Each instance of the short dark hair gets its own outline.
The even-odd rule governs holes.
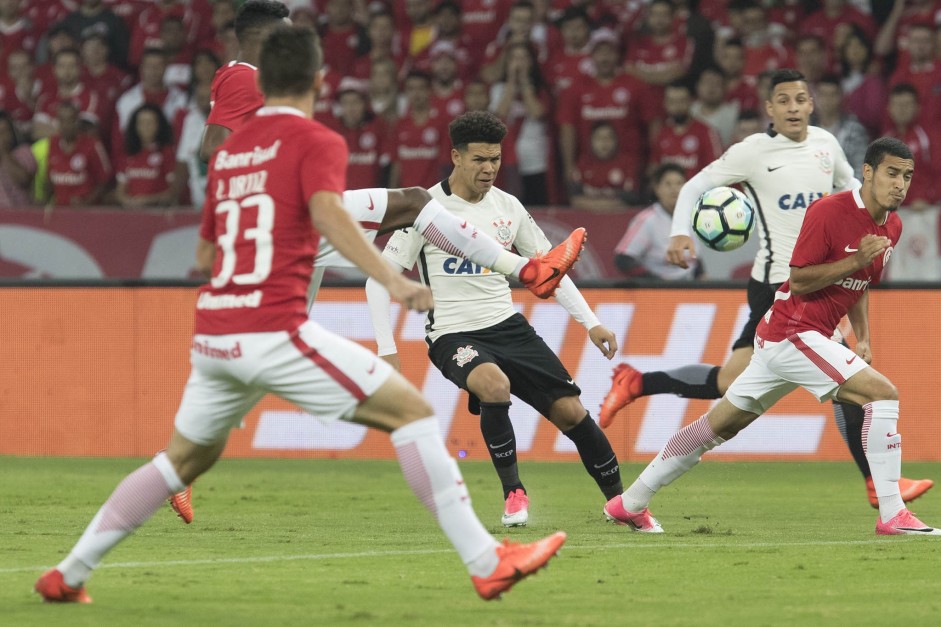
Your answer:
[[[71,47],[67,47],[57,51],[54,55],[52,60],[54,65],[58,60],[59,58],[66,55],[70,55],[75,56],[81,63],[81,55],[79,50],[75,48]]]
[[[805,76],[798,70],[791,68],[782,68],[774,71],[771,75],[768,96],[769,100],[775,88],[779,84],[791,82],[807,82]]]
[[[157,126],[156,143],[162,148],[173,144],[173,130],[162,109],[157,105],[150,103],[144,103],[133,112],[125,129],[124,141],[126,154],[131,155],[137,154],[144,148],[136,127],[137,120],[141,113],[148,111],[154,113],[157,119]]]
[[[914,157],[909,147],[902,141],[896,138],[884,136],[877,139],[870,143],[866,151],[864,159],[864,164],[868,164],[875,170],[882,162],[887,155],[903,159],[914,160]]]
[[[239,9],[235,17],[235,24],[236,36],[239,41],[243,41],[243,37],[248,31],[262,29],[276,22],[281,22],[290,15],[290,11],[286,5],[276,0],[248,0]]]
[[[266,38],[262,45],[259,64],[259,82],[262,92],[267,96],[300,96],[312,89],[316,74],[321,69],[322,55],[319,38],[316,32],[309,27],[283,26],[276,29]]]
[[[462,151],[466,151],[470,143],[500,144],[507,133],[507,127],[500,118],[490,111],[473,111],[460,115],[449,124],[449,134],[453,148]]]
[[[435,15],[445,11],[449,11],[457,15],[461,15],[461,7],[459,3],[454,0],[443,0],[436,5],[432,12]]]
[[[842,93],[842,82],[840,77],[835,74],[824,74],[817,82],[818,86],[822,84],[831,85],[835,85]]]
[[[667,174],[672,172],[681,175],[686,180],[686,172],[683,167],[675,163],[663,163],[656,168],[651,176],[651,181],[654,186],[658,185]]]
[[[893,86],[889,92],[889,96],[902,95],[912,95],[916,101],[920,100],[917,89],[910,83],[900,83]]]

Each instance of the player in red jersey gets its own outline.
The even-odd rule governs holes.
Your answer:
[[[431,406],[405,378],[368,350],[307,320],[305,294],[316,252],[318,231],[407,307],[424,311],[434,306],[429,289],[405,278],[385,263],[341,205],[347,150],[340,136],[311,118],[320,78],[321,55],[316,34],[307,28],[287,27],[273,32],[262,47],[259,76],[266,100],[257,117],[225,141],[210,163],[207,199],[196,256],[202,265],[213,268],[211,282],[199,291],[191,356],[193,366],[167,450],[125,478],[105,503],[68,556],[39,579],[35,588],[46,601],[91,602],[83,586],[104,556],[152,515],[167,497],[209,469],[223,452],[230,429],[268,392],[290,400],[324,421],[348,420],[389,432],[407,482],[435,517],[464,562],[482,599],[494,599],[522,578],[545,565],[566,539],[562,531],[531,544],[497,543],[476,517],[457,465],[445,450]]]
[[[802,386],[821,401],[833,398],[864,407],[863,443],[878,498],[879,512],[875,530],[878,535],[907,534],[941,536],[941,530],[923,524],[905,507],[898,483],[901,476],[901,437],[898,431],[899,408],[898,391],[888,379],[869,365],[872,360],[868,318],[868,287],[878,283],[902,232],[902,221],[895,212],[906,196],[914,170],[914,159],[908,147],[898,139],[883,137],[870,144],[865,155],[862,188],[824,197],[808,208],[790,262],[790,276],[776,292],[773,304],[757,327],[754,356],[745,371],[735,379],[721,400],[708,413],[672,436],[657,456],[626,491],[608,502],[604,511],[611,520],[645,532],[663,532],[662,528],[647,508],[654,494],[695,466],[703,453],[731,439],[792,390]],[[854,351],[830,338],[843,316],[848,316],[857,339]]]

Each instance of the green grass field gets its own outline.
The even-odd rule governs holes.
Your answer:
[[[652,508],[668,533],[658,536],[638,534],[602,521],[602,498],[579,464],[522,463],[522,473],[532,500],[530,526],[505,533],[498,521],[502,510],[498,481],[489,463],[462,463],[477,512],[492,533],[526,541],[563,528],[570,540],[548,569],[521,583],[497,603],[479,601],[460,562],[429,515],[411,495],[394,462],[224,460],[195,486],[196,521],[187,528],[166,508],[110,555],[89,584],[93,605],[43,605],[31,589],[42,569],[59,562],[119,479],[141,462],[127,459],[41,459],[0,457],[0,625],[173,625],[619,625],[941,625],[941,538],[875,537],[875,511],[869,507],[856,469],[847,463],[705,463],[659,495]],[[941,491],[937,488],[911,507],[925,522],[941,525]],[[941,478],[941,464],[906,464],[906,476]],[[632,481],[642,466],[621,467],[626,482]]]

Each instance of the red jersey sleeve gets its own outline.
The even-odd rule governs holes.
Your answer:
[[[811,205],[808,209],[804,219],[791,257],[790,266],[795,267],[804,267],[826,263],[830,247],[830,240],[828,224],[831,212],[827,210],[827,205],[822,206],[818,202]]]
[[[301,185],[304,202],[308,203],[313,195],[320,191],[328,191],[342,194],[346,187],[346,171],[348,160],[348,149],[344,140],[339,134],[321,125],[319,129],[312,133],[307,149],[301,157],[298,171],[302,174]]]
[[[207,124],[213,124],[225,127],[233,131],[239,127],[264,104],[264,99],[256,83],[256,72],[250,70],[247,66],[239,71],[231,71],[218,74],[211,87],[211,108],[207,120]]]

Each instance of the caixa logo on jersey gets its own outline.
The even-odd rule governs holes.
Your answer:
[[[451,275],[469,275],[488,274],[492,272],[489,268],[475,264],[468,260],[462,258],[450,257],[443,261],[442,267],[445,273]]]
[[[780,210],[790,210],[805,209],[815,201],[827,195],[825,192],[799,192],[795,194],[785,194],[779,197],[778,205]]]

